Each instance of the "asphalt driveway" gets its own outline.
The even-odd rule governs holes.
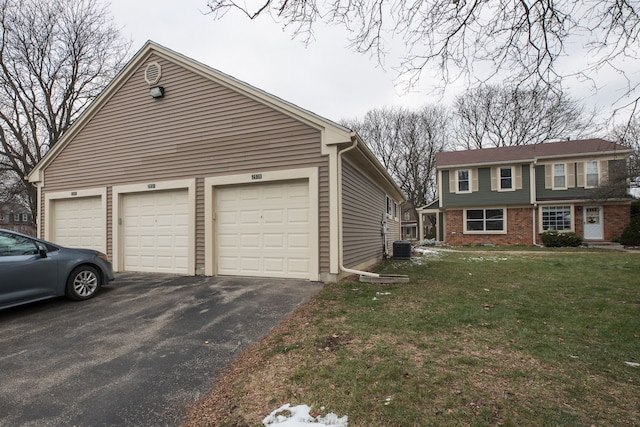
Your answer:
[[[74,302],[58,299],[0,311],[0,426],[178,426],[186,413],[186,407],[203,397],[212,386],[217,373],[234,359],[240,351],[264,337],[288,314],[319,291],[322,284],[305,281],[266,279],[187,277],[133,273],[120,273],[111,285],[102,289],[95,298],[84,302]]]

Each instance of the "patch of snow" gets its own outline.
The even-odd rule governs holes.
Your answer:
[[[439,251],[434,249],[430,249],[421,247],[415,247],[411,249],[413,252],[423,254],[435,254],[439,253]]]
[[[295,427],[325,427],[329,426],[334,427],[348,427],[348,416],[338,417],[336,414],[330,413],[325,416],[314,417],[310,415],[311,408],[306,405],[300,405],[293,407],[288,403],[274,411],[262,421],[264,426]],[[282,414],[287,412],[289,415]]]
[[[640,367],[640,363],[632,362],[625,361],[624,363],[628,365],[628,366],[635,367]]]
[[[468,257],[464,259],[469,261],[476,262],[487,262],[487,261],[491,262],[506,261],[510,259],[507,257],[487,256],[489,257]]]

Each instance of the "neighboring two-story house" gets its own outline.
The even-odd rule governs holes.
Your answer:
[[[619,236],[630,221],[630,205],[625,176],[627,158],[631,150],[626,147],[600,139],[590,139],[521,146],[492,148],[438,153],[436,157],[438,177],[439,211],[439,234],[445,243],[453,245],[525,245],[540,244],[539,234],[548,230],[570,231],[582,236],[585,241],[610,241]]]
[[[401,207],[401,237],[403,240],[414,241],[418,239],[418,221],[416,215],[416,210],[411,202],[405,202]]]
[[[12,230],[35,236],[36,231],[36,227],[33,220],[33,216],[23,207],[21,205],[9,202],[5,203],[0,202],[0,228]]]

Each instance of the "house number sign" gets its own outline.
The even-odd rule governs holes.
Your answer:
[[[262,174],[252,174],[251,177],[252,180],[261,180],[263,178]]]

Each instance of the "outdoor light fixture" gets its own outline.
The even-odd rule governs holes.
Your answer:
[[[155,86],[150,88],[150,94],[153,98],[158,99],[164,97],[164,95],[165,91],[163,86]]]

